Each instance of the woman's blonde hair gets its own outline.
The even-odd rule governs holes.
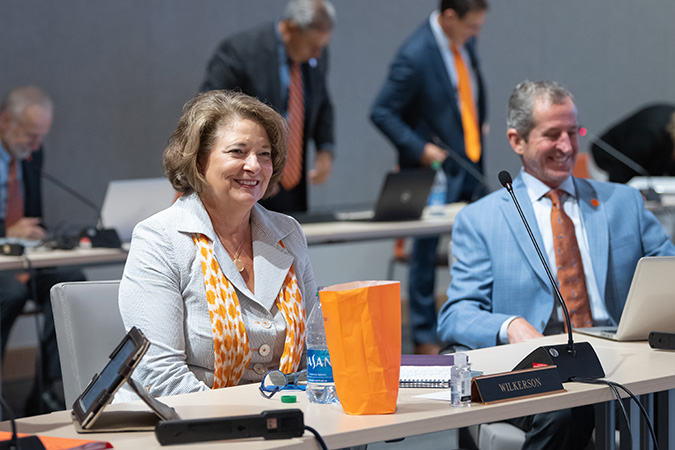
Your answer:
[[[263,198],[267,197],[276,183],[280,180],[287,155],[288,128],[285,119],[271,107],[254,98],[242,93],[222,90],[216,90],[203,93],[186,103],[183,114],[163,153],[163,160],[166,173],[174,189],[181,193],[202,192],[206,181],[199,164],[202,158],[207,158],[216,140],[219,130],[237,120],[250,119],[261,125],[267,133],[272,149],[273,173]]]

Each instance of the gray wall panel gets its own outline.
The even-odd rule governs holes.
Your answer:
[[[56,116],[53,129],[46,141],[48,171],[100,203],[109,179],[159,176],[162,172],[161,153],[179,117],[182,105],[198,91],[208,59],[221,39],[228,34],[275,18],[284,4],[279,0],[236,1],[232,0],[118,0],[113,2],[78,0],[0,0],[0,92],[20,84],[33,82],[44,87],[56,99]],[[487,175],[491,181],[502,167],[516,172],[520,164],[504,139],[505,102],[514,84],[523,79],[555,78],[568,86],[576,95],[581,121],[597,132],[637,106],[656,100],[675,101],[673,81],[675,28],[671,26],[675,4],[669,0],[642,2],[611,0],[553,2],[549,0],[493,1],[479,46],[489,92],[489,114],[492,130],[486,145]],[[436,0],[335,0],[340,20],[332,41],[330,83],[336,109],[337,158],[330,182],[311,191],[312,209],[373,203],[384,173],[396,165],[394,150],[368,121],[369,108],[386,75],[390,61],[403,39],[410,34],[437,4]],[[46,182],[47,223],[90,223],[94,214]]]

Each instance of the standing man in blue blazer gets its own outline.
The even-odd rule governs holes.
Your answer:
[[[675,248],[654,215],[645,209],[641,193],[628,186],[575,178],[571,175],[578,152],[578,130],[577,111],[571,94],[557,83],[527,81],[518,85],[510,97],[507,122],[507,136],[512,149],[520,156],[523,168],[513,183],[514,192],[554,275],[558,278],[563,291],[562,269],[556,261],[558,235],[553,236],[552,205],[549,192],[555,190],[564,211],[571,220],[582,264],[579,273],[585,281],[586,304],[590,306],[590,318],[594,325],[606,325],[618,323],[638,260],[644,256],[675,255]],[[517,342],[563,331],[562,316],[548,278],[510,196],[504,188],[466,207],[457,215],[453,228],[452,249],[455,260],[451,270],[452,280],[448,290],[448,301],[439,312],[438,335],[445,343],[477,348]],[[526,431],[525,448],[566,449],[585,448],[593,428],[593,407],[583,407],[515,419],[513,423]],[[570,299],[576,295],[564,296],[574,322],[574,311],[570,306]]]
[[[476,51],[476,39],[485,20],[488,7],[486,0],[442,0],[438,9],[403,43],[391,66],[389,75],[372,108],[371,119],[394,145],[398,152],[400,169],[428,167],[435,161],[440,161],[447,176],[447,203],[473,200],[484,194],[485,186],[464,167],[469,164],[482,174],[482,140],[486,114],[486,95]],[[415,239],[412,252],[409,273],[409,314],[416,353],[438,353],[439,349],[436,333],[436,309],[434,293],[436,256],[438,237]],[[462,165],[447,157],[450,150],[467,164]]]
[[[268,209],[285,213],[303,212],[308,209],[308,184],[321,184],[326,181],[332,170],[334,140],[334,116],[332,103],[327,86],[328,60],[327,48],[336,20],[335,8],[329,0],[290,0],[280,20],[235,34],[222,41],[209,63],[201,91],[220,89],[237,90],[257,98],[273,107],[288,120],[290,129],[289,152],[284,175],[275,194],[271,197],[260,202]],[[302,111],[300,115],[294,114],[300,127],[298,135],[294,133],[294,121],[289,107],[295,68],[300,77]],[[308,142],[313,139],[316,150],[313,169],[306,170]],[[291,162],[291,154],[295,148],[293,135],[298,137],[299,162]],[[286,172],[290,172],[290,167],[299,165],[297,177],[286,180]]]

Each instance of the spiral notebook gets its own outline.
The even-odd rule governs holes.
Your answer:
[[[402,355],[399,379],[399,387],[404,388],[450,388],[451,369],[454,361],[453,355]]]

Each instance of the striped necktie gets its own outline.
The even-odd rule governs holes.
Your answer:
[[[305,116],[305,110],[302,74],[300,63],[294,62],[290,68],[290,78],[288,108],[289,136],[288,147],[288,154],[283,174],[281,179],[281,183],[284,189],[288,191],[297,186],[300,182],[302,176],[303,158],[303,140]]]

